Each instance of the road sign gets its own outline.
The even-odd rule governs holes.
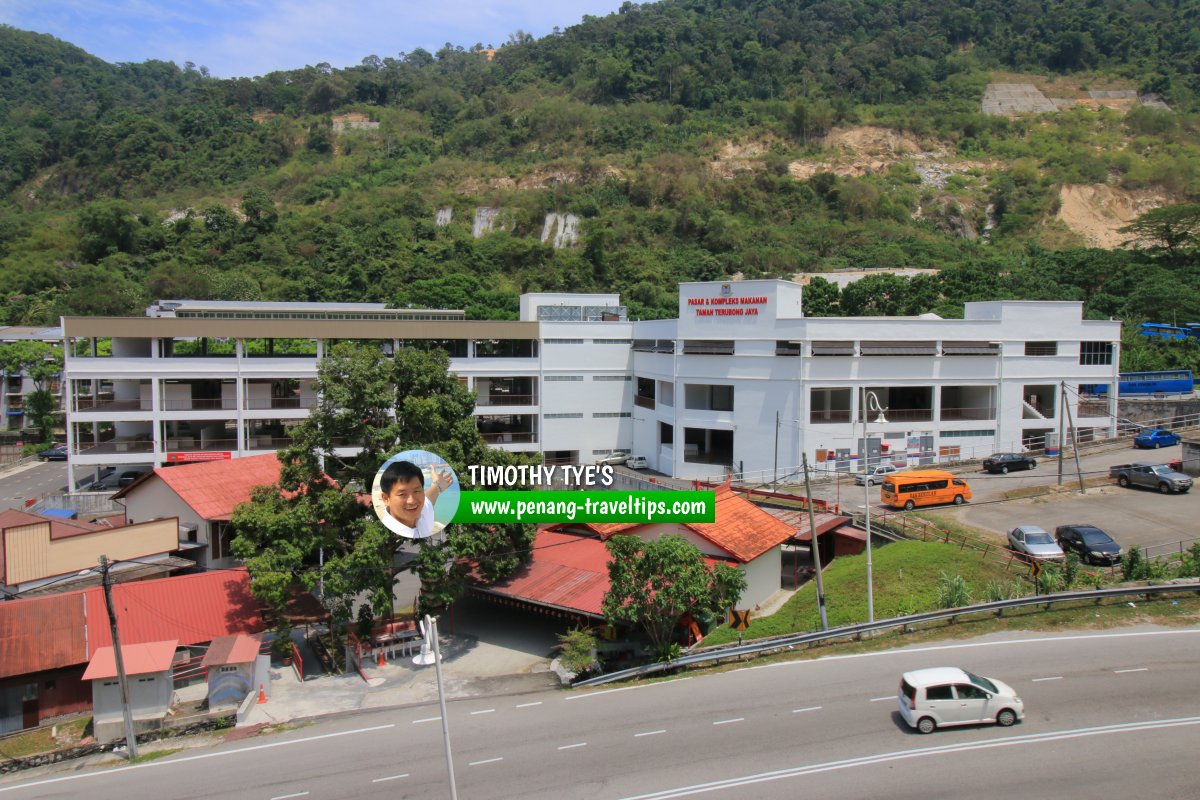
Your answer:
[[[740,631],[747,629],[750,624],[751,610],[739,610],[731,609],[729,613],[729,624],[731,628]]]
[[[1035,578],[1039,577],[1042,571],[1042,564],[1037,560],[1033,560],[1030,565],[1031,573]]]

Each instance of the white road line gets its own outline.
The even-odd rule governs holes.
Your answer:
[[[579,742],[581,743],[569,744],[571,745],[560,746],[557,748],[559,751],[572,749],[581,747],[586,746],[587,742]]]
[[[494,713],[496,709],[492,708],[493,709],[489,709],[481,710],[470,712],[470,715],[479,715],[483,714]]]
[[[634,734],[634,738],[656,735],[666,733],[665,729],[658,730],[640,733]]]
[[[820,710],[824,707],[818,706],[814,707],[810,707],[798,709],[794,709],[791,713],[801,713],[818,710]]]
[[[771,781],[909,759],[1018,745],[1042,746],[1043,742],[1119,733],[1131,733],[1173,727],[1200,725],[1200,716],[1167,720],[1128,723],[1026,735],[884,753],[802,766],[682,787],[629,797],[623,800],[663,800],[694,795]]]
[[[519,704],[514,707],[518,708],[523,708],[535,706],[542,705],[542,701]]]
[[[501,757],[497,757],[495,758],[487,759],[479,761],[471,762],[470,761],[469,766],[474,766],[492,763],[501,761],[504,759]]]
[[[1115,674],[1149,671],[1149,668],[1132,668],[1128,669],[1113,670]]]
[[[664,681],[648,684],[597,691],[565,697],[564,701],[570,701],[589,698],[613,693],[630,691],[671,685],[693,679],[690,677],[685,677],[668,681]]]
[[[271,800],[288,800],[291,798],[295,798],[307,796],[310,793],[306,791],[302,792],[279,796],[271,798]]]
[[[895,699],[894,694],[889,696],[872,698],[868,702],[875,702],[886,701]]]
[[[162,759],[141,764],[118,767],[102,772],[76,774],[16,785],[0,787],[0,793],[21,789],[67,781],[109,776],[131,770],[159,768],[194,761],[240,754],[356,734],[372,732],[394,728],[395,723],[318,735],[283,741],[245,747],[238,749],[207,753],[178,758]]]
[[[735,718],[719,721],[715,721],[711,724],[715,725],[713,726],[729,724],[744,721],[745,718]]]
[[[1045,677],[1032,679],[1031,682],[1037,682],[1052,681],[1061,680],[1064,678],[1061,676],[1054,676],[1052,677]]]
[[[433,717],[414,720],[413,719],[412,724],[417,724],[436,721],[440,721],[442,717],[438,716],[437,717]]]
[[[406,773],[397,775],[374,779],[373,778],[372,783],[378,783],[409,777],[409,774]]]

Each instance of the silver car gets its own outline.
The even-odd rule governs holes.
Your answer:
[[[1064,559],[1064,553],[1052,535],[1037,525],[1022,525],[1015,528],[1008,533],[1009,548],[1031,560],[1043,561]]]
[[[868,467],[866,473],[856,473],[854,479],[856,484],[860,486],[866,484],[874,485],[882,483],[886,477],[901,470],[893,464],[881,464],[872,467]]]

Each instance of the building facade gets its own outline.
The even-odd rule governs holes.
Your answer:
[[[631,322],[615,294],[529,294],[522,296],[519,321],[470,321],[459,312],[384,308],[380,305],[162,302],[138,318],[65,318],[69,461],[73,480],[103,466],[156,465],[258,454],[277,450],[314,405],[317,362],[335,340],[374,342],[389,354],[400,347],[443,348],[451,355],[451,370],[478,395],[475,419],[482,436],[495,448],[536,454],[549,463],[589,463],[617,449],[646,456],[652,469],[681,478],[716,478],[733,471],[794,483],[803,455],[818,469],[857,471],[865,463],[925,464],[1040,446],[1070,417],[1067,429],[1087,438],[1115,433],[1115,395],[1105,416],[1079,417],[1078,386],[1118,378],[1120,323],[1083,320],[1082,303],[1006,301],[967,303],[963,318],[804,318],[801,309],[802,286],[784,280],[682,283],[677,319]],[[863,436],[864,400],[871,409]]]

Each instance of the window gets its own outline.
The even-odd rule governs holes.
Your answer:
[[[210,523],[209,534],[211,546],[211,559],[218,559],[231,557],[230,546],[234,533],[232,526],[228,523]]]
[[[994,437],[996,433],[994,429],[980,429],[978,430],[944,431],[940,434],[942,438],[964,438],[987,437]]]
[[[236,665],[222,665],[219,671],[222,673],[230,673],[239,671]]]
[[[853,341],[813,341],[811,344],[813,356],[855,356],[855,346]]]
[[[956,684],[954,688],[959,699],[987,699],[988,695],[983,689],[970,684]]]
[[[579,419],[583,418],[583,413],[547,413],[543,415],[543,419]]]
[[[628,382],[632,380],[632,376],[628,375],[592,375],[592,381],[615,381]]]
[[[734,411],[734,386],[698,384],[686,384],[685,389],[685,408],[691,410]]]
[[[669,445],[674,443],[674,428],[671,424],[661,421],[659,423],[659,438],[660,444]]]
[[[860,345],[860,353],[864,356],[936,356],[938,351],[936,342],[932,341],[862,341]]]
[[[1025,344],[1025,350],[1024,354],[1027,356],[1057,356],[1057,341],[1027,341]]]
[[[583,381],[583,375],[547,375],[542,379],[547,382],[579,382]]]
[[[942,341],[942,355],[947,356],[967,356],[972,355],[995,356],[1000,354],[1000,346],[998,342],[945,341],[944,341]]]
[[[663,353],[672,354],[675,350],[675,344],[674,340],[650,339],[644,340],[633,340],[632,350],[639,352]]]
[[[683,353],[689,354],[733,355],[735,347],[733,340],[684,340]]]
[[[926,699],[930,701],[939,700],[953,700],[952,685],[928,686],[926,692]]]
[[[810,424],[837,423],[845,423],[851,420],[851,388],[812,388],[810,392]]]
[[[1080,343],[1079,365],[1111,365],[1113,361],[1113,344],[1109,342],[1085,341]]]
[[[543,340],[544,344],[566,345],[577,344],[583,344],[585,340],[581,338],[580,339],[558,338],[548,338]]]
[[[592,412],[592,418],[627,418],[631,417],[631,412]]]
[[[638,377],[634,399],[635,406],[651,409],[655,409],[656,387],[656,381],[651,378],[646,378]]]
[[[630,345],[632,340],[626,339],[604,339],[596,338],[592,340],[594,344]]]
[[[776,356],[800,356],[802,352],[802,343],[783,340],[777,340],[775,352]]]

